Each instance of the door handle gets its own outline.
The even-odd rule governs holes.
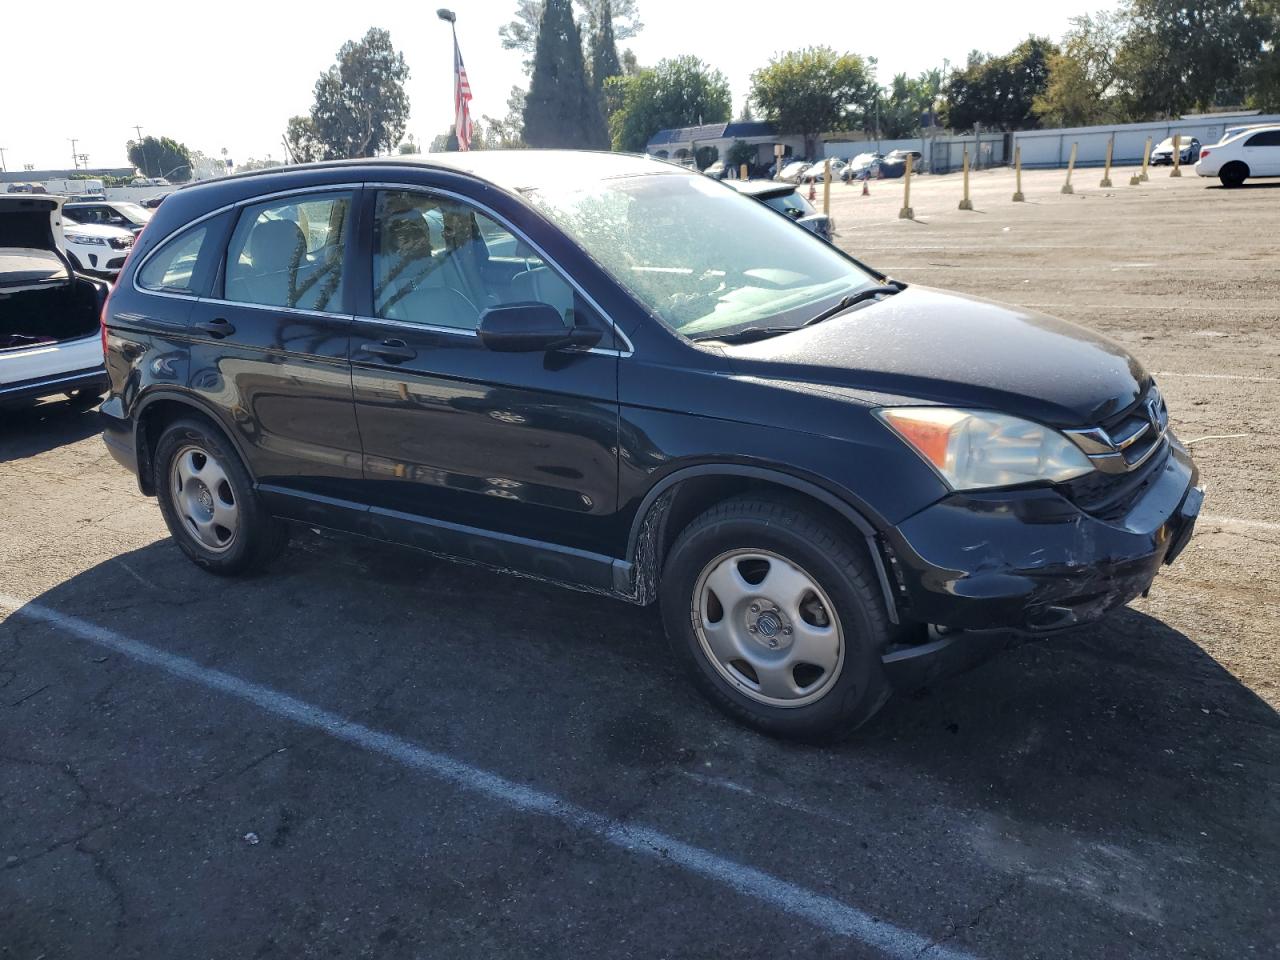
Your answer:
[[[417,355],[416,350],[409,347],[403,339],[393,338],[395,339],[386,339],[378,343],[364,343],[359,348],[361,352],[368,353],[394,363],[398,363],[414,359]]]
[[[211,336],[218,339],[234,334],[236,328],[224,318],[216,318],[212,320],[193,324],[194,329],[207,333]]]

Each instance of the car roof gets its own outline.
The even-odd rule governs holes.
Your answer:
[[[281,177],[299,171],[363,166],[395,168],[408,166],[453,171],[473,176],[514,192],[533,190],[555,183],[571,183],[640,175],[679,174],[689,175],[688,169],[676,163],[648,156],[600,151],[536,150],[466,151],[354,159],[276,167],[200,182],[205,184],[224,183],[241,179]]]

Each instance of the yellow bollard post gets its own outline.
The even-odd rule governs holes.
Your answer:
[[[1078,143],[1073,143],[1069,159],[1066,181],[1061,189],[1061,194],[1068,195],[1075,193],[1071,184],[1071,179],[1077,155],[1078,147]]]
[[[739,178],[742,180],[748,180],[748,166],[745,162],[740,165]]]
[[[1170,177],[1179,178],[1182,176],[1180,168],[1181,144],[1181,139],[1180,134],[1173,135],[1173,148],[1172,159],[1173,167],[1170,173]]]
[[[1022,202],[1026,200],[1022,190],[1021,172],[1022,173],[1020,150],[1020,146],[1015,146],[1015,164],[1016,186],[1015,192],[1012,198],[1013,202]]]
[[[970,159],[967,146],[965,146],[963,154],[963,197],[959,204],[959,210],[972,210],[973,206],[970,197]]]
[[[824,179],[823,202],[823,214],[829,216],[830,214],[830,198],[831,176],[831,162],[829,158],[824,161]]]
[[[900,219],[914,220],[914,212],[910,204],[910,185],[912,169],[912,164],[909,156],[906,164],[904,176],[904,202],[899,214]]]
[[[1100,187],[1105,188],[1110,188],[1113,186],[1110,174],[1113,154],[1114,138],[1110,138],[1108,142],[1106,152],[1104,175],[1100,183]]]
[[[1141,182],[1149,182],[1148,168],[1152,144],[1152,138],[1148,137],[1145,142],[1142,167],[1140,177]]]

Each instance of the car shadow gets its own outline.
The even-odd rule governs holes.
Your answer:
[[[1248,181],[1236,187],[1227,187],[1221,184],[1207,184],[1206,189],[1213,190],[1228,191],[1238,191],[1280,189],[1280,180],[1270,180],[1263,182],[1252,182]]]
[[[49,450],[85,439],[101,432],[97,402],[88,407],[85,402],[70,400],[47,400],[31,406],[0,409],[0,463],[30,457]]]
[[[308,690],[318,706],[355,712],[388,710],[388,689],[413,689],[414,699],[367,721],[432,732],[450,741],[499,739],[512,722],[551,752],[565,738],[558,703],[572,704],[580,751],[600,750],[600,761],[682,775],[715,744],[718,768],[728,777],[761,777],[832,796],[854,818],[869,789],[897,795],[906,810],[916,790],[945,791],[954,807],[991,824],[1011,820],[1106,834],[1116,822],[1159,821],[1161,831],[1183,830],[1197,815],[1238,825],[1255,822],[1267,804],[1280,747],[1280,715],[1187,636],[1148,614],[1127,608],[1088,630],[1023,645],[963,674],[895,698],[868,724],[838,746],[818,747],[770,740],[721,716],[699,696],[671,658],[656,610],[434,559],[415,551],[298,527],[286,556],[261,575],[237,581],[209,576],[188,564],[168,538],[107,560],[51,588],[32,601],[258,682]],[[495,662],[507,676],[493,679]]]

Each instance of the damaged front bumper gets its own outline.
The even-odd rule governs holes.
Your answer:
[[[1026,634],[1041,634],[1090,622],[1147,591],[1162,565],[1173,561],[1189,541],[1203,498],[1195,466],[1186,450],[1171,435],[1169,456],[1121,518],[1104,520],[1083,511],[1056,489],[1045,488],[954,494],[902,522],[886,536],[901,612],[907,619],[962,630],[1004,630]]]

